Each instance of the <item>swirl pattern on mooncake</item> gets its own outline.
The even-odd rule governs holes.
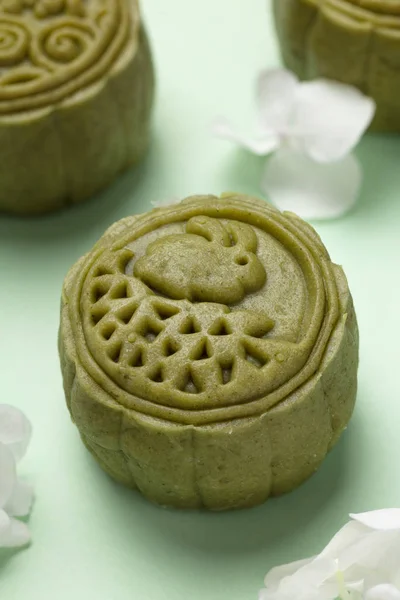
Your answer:
[[[303,79],[312,79],[316,77],[324,77],[356,86],[377,102],[377,111],[372,127],[379,130],[400,131],[400,1],[393,0],[274,0],[275,22],[283,58],[287,66]]]
[[[3,0],[0,4],[0,114],[39,108],[59,101],[103,76],[124,48],[131,33],[136,34],[140,25],[136,7],[132,19],[129,14],[128,2],[120,0]]]
[[[85,200],[107,186],[120,173],[138,162],[147,150],[150,137],[150,126],[154,89],[154,74],[151,53],[145,30],[140,17],[137,0],[0,0],[0,210],[21,214],[41,213]]]
[[[357,326],[347,285],[341,269],[333,264],[314,230],[292,214],[282,214],[260,201],[230,194],[225,198],[193,197],[176,206],[125,219],[111,228],[89,254],[80,261],[66,279],[60,334],[60,352],[67,402],[85,443],[108,472],[128,485],[136,485],[146,496],[162,504],[224,508],[252,505],[296,486],[314,471],[348,422],[354,405],[358,356]]]

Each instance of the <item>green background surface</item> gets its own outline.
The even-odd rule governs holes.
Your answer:
[[[200,2],[185,0],[143,0],[143,10],[152,40],[158,75],[158,86],[153,143],[148,157],[139,172],[127,174],[99,197],[81,207],[41,219],[27,221],[0,216],[0,350],[1,402],[16,404],[28,414],[34,425],[34,439],[20,471],[35,483],[37,498],[30,520],[34,544],[20,552],[0,552],[0,600],[137,600],[254,600],[269,567],[317,552],[346,520],[347,513],[400,505],[399,364],[400,300],[399,268],[400,170],[398,166],[400,147],[398,137],[366,136],[357,152],[365,168],[364,190],[354,210],[342,220],[315,224],[335,261],[344,266],[353,292],[361,333],[361,368],[357,410],[348,430],[316,476],[292,494],[250,511],[220,514],[174,512],[154,507],[135,493],[117,486],[100,470],[83,447],[64,405],[56,346],[61,282],[71,263],[88,250],[109,224],[126,215],[147,210],[152,199],[231,190],[259,194],[259,179],[264,162],[210,136],[208,123],[221,111],[247,129],[253,121],[253,79],[262,68],[279,64],[269,8],[264,0],[204,0]]]

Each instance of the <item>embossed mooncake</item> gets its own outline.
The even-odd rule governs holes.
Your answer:
[[[194,196],[179,204],[124,219],[111,227],[88,254],[79,260],[67,275],[63,289],[59,349],[67,404],[84,442],[106,472],[123,484],[136,488],[153,502],[176,507],[204,507],[215,510],[254,506],[275,495],[290,491],[315,472],[350,420],[356,396],[358,357],[358,329],[350,293],[342,268],[333,264],[314,229],[291,213],[282,214],[259,199],[226,193],[222,197]]]
[[[147,148],[149,137],[149,125],[153,94],[153,69],[149,46],[140,18],[137,0],[0,0],[0,210],[18,213],[40,213],[84,200],[110,183],[117,174],[139,160]]]
[[[302,79],[312,79],[316,77],[324,77],[340,81],[357,87],[377,102],[377,111],[372,127],[379,130],[400,132],[400,0],[274,0],[273,4],[277,31],[284,63]]]

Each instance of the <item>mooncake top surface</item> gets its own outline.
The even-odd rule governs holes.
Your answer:
[[[382,18],[389,17],[400,16],[400,0],[324,0],[320,1],[316,0],[305,0],[308,2],[325,6],[328,8],[338,9],[345,14],[348,12],[354,17],[364,18],[369,15],[372,20],[376,18],[380,19]],[[390,26],[392,22],[388,21],[386,24]]]
[[[200,418],[202,411],[222,411],[231,418],[264,411],[284,398],[317,371],[339,313],[339,300],[333,264],[315,232],[294,215],[283,215],[263,202],[234,195],[223,199],[207,196],[189,199],[178,205],[156,210],[115,225],[85,258],[70,291],[69,307],[72,332],[81,362],[94,380],[120,402],[132,407],[141,402],[140,409],[158,414],[166,418],[180,419],[185,411]]]
[[[132,46],[133,51],[138,38],[139,20],[137,1],[117,0],[0,0],[0,115],[11,115],[15,113],[48,107],[63,100],[103,78],[118,59],[122,59],[127,48]]]
[[[362,8],[365,8],[373,11],[385,13],[390,14],[400,14],[400,0],[347,0],[351,3]]]

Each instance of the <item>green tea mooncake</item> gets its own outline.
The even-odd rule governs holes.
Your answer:
[[[84,200],[111,182],[117,174],[140,159],[146,150],[149,138],[149,124],[153,93],[153,71],[150,50],[140,18],[137,0],[0,0],[0,210],[23,214],[44,212]]]
[[[316,77],[323,77],[336,80],[356,86],[377,102],[377,112],[372,127],[379,130],[400,132],[400,0],[273,0],[276,26],[284,61],[288,67],[303,79],[312,79]]]
[[[59,347],[66,399],[72,417],[86,445],[106,472],[123,484],[136,488],[153,502],[176,507],[204,507],[215,510],[254,506],[275,495],[290,491],[315,472],[348,423],[356,398],[358,355],[358,330],[351,297],[342,269],[332,263],[315,230],[291,213],[282,214],[258,199],[226,193],[222,197],[194,196],[179,204],[124,219],[111,227],[88,254],[79,260],[66,277],[62,299]]]

